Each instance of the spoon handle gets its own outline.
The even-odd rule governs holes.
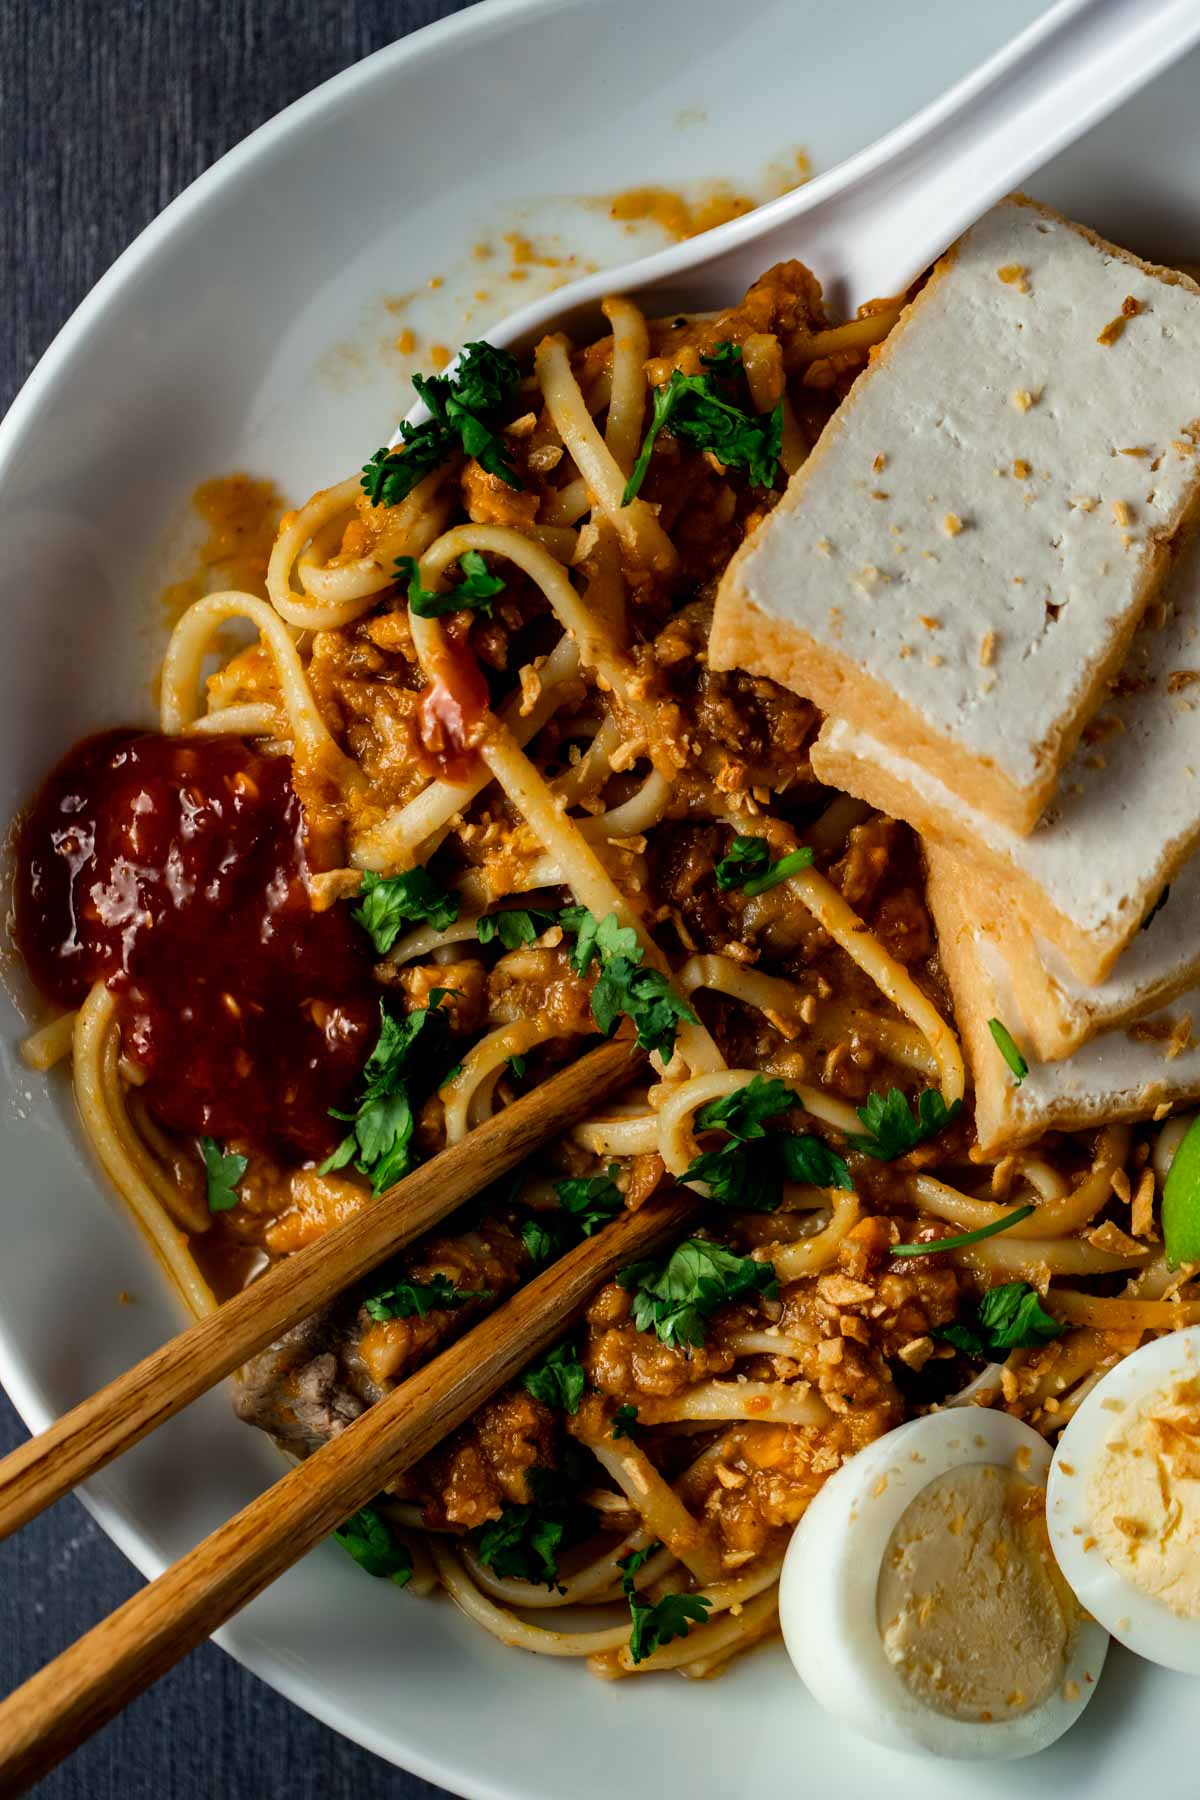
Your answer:
[[[982,213],[1200,41],[1200,0],[1059,0],[1040,20],[905,124],[834,171],[827,191],[802,208],[805,189],[784,199],[769,236],[756,247],[764,265],[777,258],[785,242],[835,285],[834,304],[850,306],[877,295],[900,292]]]
[[[772,263],[798,256],[818,272],[835,313],[844,315],[864,300],[902,292],[977,217],[1200,42],[1200,0],[1058,0],[1045,14],[931,104],[893,131],[793,192],[717,229],[620,267],[593,274],[523,308],[487,333],[492,343],[521,353],[548,330],[603,331],[599,300],[614,291],[637,297],[657,312],[706,310],[728,305]]]

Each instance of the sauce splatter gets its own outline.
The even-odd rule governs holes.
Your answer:
[[[196,552],[194,566],[187,576],[167,586],[160,597],[169,623],[174,623],[191,603],[209,593],[230,587],[265,597],[268,562],[285,504],[272,483],[238,472],[206,480],[194,492],[191,502],[209,530],[207,537]]]
[[[315,914],[309,902],[303,821],[286,757],[264,757],[236,739],[177,739],[118,730],[85,741],[68,754],[41,791],[20,835],[15,903],[17,941],[33,979],[48,997],[68,1008],[79,1004],[95,981],[105,980],[117,998],[123,1052],[143,1077],[141,1092],[152,1113],[169,1129],[264,1148],[291,1161],[327,1154],[337,1134],[327,1112],[349,1096],[379,1028],[367,941],[341,907]]]

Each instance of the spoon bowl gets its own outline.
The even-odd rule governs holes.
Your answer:
[[[832,313],[845,318],[868,299],[901,294],[978,216],[1200,42],[1200,0],[1059,0],[1040,18],[912,118],[822,176],[728,224],[619,267],[587,276],[516,311],[487,332],[489,341],[520,356],[549,331],[564,330],[578,339],[607,330],[599,304],[606,294],[625,293],[656,314],[705,312],[726,305],[774,263],[798,256],[818,272]],[[415,422],[426,415],[419,406],[409,416]]]

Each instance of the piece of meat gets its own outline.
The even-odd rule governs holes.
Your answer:
[[[555,1458],[555,1422],[550,1409],[521,1388],[504,1391],[480,1408],[468,1422],[407,1474],[404,1489],[424,1502],[424,1522],[431,1528],[474,1529],[499,1517],[504,1504],[530,1504],[535,1498],[529,1472],[553,1466]]]
[[[234,1410],[240,1419],[268,1432],[284,1449],[305,1457],[333,1438],[382,1395],[383,1389],[370,1379],[358,1354],[357,1302],[341,1300],[294,1327],[246,1364],[234,1396]]]
[[[431,992],[436,989],[446,990],[440,1005],[448,1018],[451,1031],[457,1035],[476,1035],[483,1027],[486,1004],[486,974],[483,963],[478,958],[465,958],[451,963],[412,964],[393,974],[388,963],[380,964],[377,972],[386,984],[398,986],[405,995],[406,1009],[411,1012],[429,1006]]]
[[[504,1219],[484,1218],[474,1230],[428,1238],[403,1260],[403,1276],[426,1285],[441,1275],[459,1292],[490,1295],[490,1300],[473,1299],[453,1308],[436,1308],[421,1316],[374,1321],[364,1314],[359,1354],[370,1377],[383,1388],[391,1387],[448,1341],[468,1329],[488,1306],[515,1290],[529,1266],[529,1255],[515,1226]]]

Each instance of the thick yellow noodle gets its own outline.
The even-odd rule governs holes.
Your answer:
[[[626,476],[596,426],[571,367],[568,340],[556,335],[542,340],[535,353],[535,368],[548,410],[565,447],[586,482],[596,505],[608,518],[632,558],[664,573],[677,567],[677,552],[648,504],[638,496],[628,506],[621,504]]]
[[[178,1191],[166,1175],[157,1171],[148,1151],[139,1144],[126,1111],[118,1060],[116,1002],[104,983],[96,983],[76,1016],[73,1050],[75,1091],[83,1127],[104,1169],[133,1212],[189,1307],[198,1318],[215,1311],[216,1300],[191,1256],[187,1237],[170,1215],[180,1204]]]

